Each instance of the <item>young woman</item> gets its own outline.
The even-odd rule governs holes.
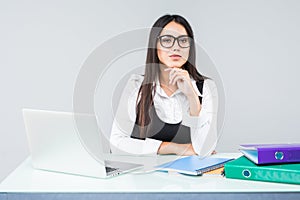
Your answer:
[[[212,80],[204,77],[198,72],[195,66],[195,47],[193,31],[187,20],[178,15],[166,15],[159,18],[154,24],[151,30],[150,34],[144,75],[132,75],[124,89],[115,118],[113,123],[110,140],[112,153],[149,154],[159,154],[198,155],[203,156],[208,155],[213,152],[217,142],[216,121],[217,104],[213,103],[216,96],[216,89]]]

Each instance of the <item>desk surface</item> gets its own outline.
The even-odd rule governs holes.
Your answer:
[[[252,181],[228,179],[219,175],[194,176],[190,176],[174,173],[157,172],[143,173],[137,171],[125,174],[115,177],[107,179],[101,179],[51,172],[33,169],[31,165],[31,159],[27,158],[24,162],[7,177],[0,185],[0,193],[29,192],[66,192],[111,193],[129,192],[140,193],[148,193],[157,192],[161,193],[184,192],[198,193],[217,192],[223,192],[227,193],[238,192],[300,192],[300,185],[275,183]],[[241,154],[230,154],[220,153],[214,156],[223,157],[237,157]]]

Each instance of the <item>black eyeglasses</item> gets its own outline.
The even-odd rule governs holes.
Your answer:
[[[177,37],[175,37],[171,35],[161,35],[163,36],[159,36],[158,38],[162,47],[169,48],[173,47],[176,39],[178,44],[181,48],[186,48],[190,47],[191,43],[191,39],[190,37],[186,35],[182,35]]]

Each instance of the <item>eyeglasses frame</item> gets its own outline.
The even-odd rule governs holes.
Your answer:
[[[189,48],[191,45],[191,38],[187,35],[181,35],[177,37],[172,36],[174,35],[170,35],[166,34],[168,35],[162,35],[157,37],[157,38],[159,41],[161,46],[165,48],[172,48],[174,46],[176,39],[177,41],[177,43],[179,47],[184,48]],[[173,38],[174,38],[173,44],[169,47],[166,47],[162,45],[161,38],[166,36],[169,36]],[[188,38],[190,43],[188,47],[183,47],[179,44],[179,40],[177,40],[183,37],[187,37]]]

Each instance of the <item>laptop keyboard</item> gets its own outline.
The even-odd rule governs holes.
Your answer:
[[[105,169],[106,167],[106,171],[107,173],[118,170],[118,168],[107,167],[106,165]]]

